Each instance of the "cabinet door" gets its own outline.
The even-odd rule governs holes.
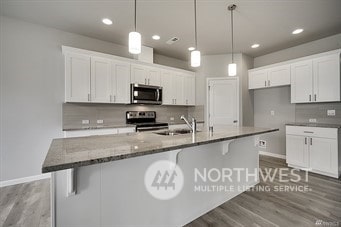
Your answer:
[[[110,101],[113,103],[121,103],[125,104],[130,103],[130,64],[124,62],[114,61],[112,62],[111,75],[111,94]]]
[[[339,54],[333,54],[335,55],[326,56],[319,58],[313,60],[313,64],[314,70],[313,69],[314,79],[314,101],[321,102],[325,102],[340,101],[340,59]]]
[[[173,89],[173,81],[174,74],[170,71],[162,71],[161,74],[161,85],[163,89],[162,90],[162,104],[166,105],[170,105],[174,104],[175,95],[173,94],[175,93]]]
[[[172,84],[175,100],[174,99],[174,104],[177,105],[185,105],[185,101],[184,96],[185,96],[184,91],[184,77],[182,74],[176,73],[173,77]]]
[[[147,71],[145,67],[141,65],[133,64],[131,66],[131,82],[137,84],[142,84],[146,85],[147,83]]]
[[[267,70],[256,70],[258,71],[253,71],[249,72],[249,89],[265,88],[267,85]]]
[[[110,87],[111,75],[111,61],[108,59],[101,58],[95,57],[91,57],[91,102],[108,103],[110,102],[111,86]]]
[[[312,98],[313,90],[313,83],[312,64],[312,60],[306,60],[308,61],[303,61],[295,63],[291,65],[291,103],[304,103],[311,102],[313,97]]]
[[[279,66],[271,68],[269,68],[268,73],[268,86],[270,87],[279,86],[290,85],[290,65],[282,65],[284,66]]]
[[[184,99],[185,105],[195,105],[195,77],[191,75],[186,75],[184,78]]]
[[[337,175],[338,173],[338,156],[337,139],[319,138],[312,137],[309,141],[310,145],[310,167],[314,170],[320,171]]]
[[[76,54],[67,54],[65,58],[65,84],[66,82],[65,98],[66,102],[89,102],[90,90],[90,57],[88,56]]]
[[[160,86],[160,70],[157,68],[149,67],[151,68],[147,68],[147,84],[150,85],[156,86]]]
[[[289,164],[304,168],[308,168],[309,164],[309,162],[308,137],[292,135],[286,135],[286,162]]]

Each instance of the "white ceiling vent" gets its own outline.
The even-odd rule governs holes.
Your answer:
[[[168,44],[171,45],[180,40],[179,39],[178,37],[174,37],[165,42]]]

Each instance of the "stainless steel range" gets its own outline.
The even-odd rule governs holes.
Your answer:
[[[126,123],[136,125],[136,131],[140,132],[143,131],[147,131],[163,129],[168,129],[168,123],[166,123],[156,122],[156,112],[154,111],[127,111],[126,114]]]

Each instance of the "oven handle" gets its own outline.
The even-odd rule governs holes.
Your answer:
[[[135,130],[140,131],[147,131],[151,130],[164,129],[168,129],[168,126],[156,126],[154,127],[139,127]]]

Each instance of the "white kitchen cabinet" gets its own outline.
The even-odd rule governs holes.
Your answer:
[[[172,71],[166,70],[162,70],[161,73],[161,77],[162,95],[162,104],[165,105],[173,105],[174,103],[174,97],[175,99],[173,84],[174,77],[174,73]]]
[[[322,102],[341,101],[340,96],[341,98],[340,91],[340,59],[339,54],[333,54],[335,55],[326,56],[314,59],[313,62],[313,74],[314,100],[317,102]]]
[[[340,137],[341,133],[338,131],[341,129],[333,128],[310,127],[296,126],[286,126],[286,161],[290,167],[305,169],[308,169],[309,171],[333,177],[338,178],[341,173],[341,160]]]
[[[131,67],[131,79],[132,83],[142,84],[147,85],[160,86],[160,71],[159,69],[155,67],[151,67],[137,64],[132,64]]]
[[[65,102],[90,102],[90,64],[90,56],[80,54],[72,53],[67,53],[65,56]]]
[[[250,70],[249,73],[249,89],[253,89],[264,88],[280,86],[290,85],[290,65],[280,65],[282,66],[269,67],[271,68],[256,70]]]
[[[113,103],[120,103],[125,104],[130,103],[130,64],[125,62],[117,61],[112,61],[111,64],[111,85],[110,102]]]
[[[303,168],[307,168],[309,165],[309,153],[307,143],[308,143],[307,138],[308,137],[293,135],[287,135],[286,138],[286,157],[287,163],[289,163],[293,165],[302,167]]]
[[[291,78],[290,77],[290,65],[282,65],[280,66],[272,67],[268,69],[268,87],[274,87],[279,86],[290,85]]]
[[[185,75],[184,78],[184,101],[185,105],[189,105],[191,106],[195,105],[195,76],[191,75]]]
[[[112,134],[129,133],[136,132],[135,127],[127,127],[125,128],[109,128],[95,129],[91,129],[77,130],[65,131],[64,136],[65,137],[67,138],[72,137],[81,137],[99,135],[108,135]]]
[[[341,96],[340,91],[340,53],[320,57],[298,62],[291,65],[291,103],[299,103],[322,102],[331,102],[340,101]]]
[[[175,71],[163,70],[165,71],[161,71],[161,85],[163,88],[163,105],[195,105],[195,77],[191,74],[186,74]]]
[[[313,101],[313,90],[312,83],[313,85],[312,68],[312,60],[305,60],[307,61],[303,61],[295,63],[291,65],[291,103],[305,103]]]
[[[310,157],[310,167],[312,170],[324,172],[328,173],[332,173],[337,172],[338,166],[338,161],[337,163],[338,155],[337,149],[338,144],[336,139],[322,138],[315,137],[311,137],[310,139],[309,137]]]
[[[249,71],[249,89],[265,88],[267,85],[267,70],[259,70],[255,71]]]
[[[91,90],[90,101],[93,103],[109,103],[110,101],[111,88],[110,84],[111,80],[111,63],[110,59],[95,57],[91,57],[91,76],[90,74],[91,82]]]

